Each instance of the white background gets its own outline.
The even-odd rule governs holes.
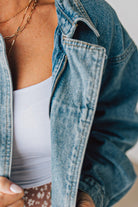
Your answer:
[[[107,0],[108,3],[114,8],[118,15],[121,22],[124,26],[137,45],[138,47],[138,0]],[[138,163],[138,143],[134,148],[134,149],[129,151],[128,154],[131,159],[135,162]]]

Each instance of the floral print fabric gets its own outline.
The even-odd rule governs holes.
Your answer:
[[[47,184],[46,184],[42,186],[30,188],[31,189],[24,189],[24,203],[25,203],[24,207],[52,207],[51,202],[51,183]]]

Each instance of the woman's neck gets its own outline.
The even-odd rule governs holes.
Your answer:
[[[11,16],[15,16],[14,15],[28,4],[29,0],[0,0],[0,21],[4,21],[6,19],[10,18]]]
[[[7,19],[13,16],[19,11],[29,4],[29,0],[0,0],[0,21],[5,21],[5,19]],[[50,4],[55,2],[55,0],[38,0],[39,4]]]

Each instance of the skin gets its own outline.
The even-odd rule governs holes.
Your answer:
[[[45,2],[44,0],[40,1],[39,6],[35,10],[33,14],[30,22],[27,26],[25,30],[19,35],[13,48],[11,55],[8,56],[13,82],[13,90],[24,88],[38,83],[48,78],[52,75],[52,55],[54,44],[54,34],[57,24],[57,18],[56,11],[54,3],[49,3],[48,5],[48,0]],[[10,11],[5,13],[7,17],[1,16],[1,9],[1,5],[4,0],[2,0],[0,4],[0,19],[1,21],[10,17],[17,13],[19,11],[28,3],[28,0],[19,0],[21,1],[16,0],[12,1],[12,0],[6,1],[9,2],[7,9],[4,2],[5,7],[5,11]],[[5,24],[0,24],[0,32],[4,36],[10,35],[14,33],[17,29],[21,21],[23,16],[23,12]],[[6,41],[7,53],[10,46],[11,41]],[[22,3],[22,7],[17,8],[18,2]],[[16,4],[13,7],[12,4]]]
[[[10,41],[5,41],[6,43],[7,54],[12,77],[14,90],[24,88],[38,83],[48,78],[52,75],[52,56],[54,45],[54,33],[58,23],[56,9],[54,4],[54,0],[39,0],[39,6],[35,10],[32,17],[30,22],[25,29],[20,35],[17,39],[13,49],[11,55],[8,55],[8,51],[10,47]],[[13,193],[10,189],[12,182],[6,178],[0,176],[0,207],[24,207],[23,196],[25,195],[22,188],[20,193]],[[0,0],[0,22],[11,17],[19,11],[28,4],[28,0]],[[6,23],[0,25],[0,33],[4,36],[10,35],[14,33],[19,25],[21,20],[23,16],[23,12]],[[86,192],[79,191],[78,194],[76,207],[95,207],[95,206],[90,196]]]
[[[76,207],[95,207],[94,203],[92,199],[88,194],[84,192],[79,190],[77,198],[77,202]]]

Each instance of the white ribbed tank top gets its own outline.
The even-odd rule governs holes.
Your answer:
[[[14,129],[13,150],[13,154],[11,174],[11,180],[23,188],[30,188],[43,185],[51,182],[51,150],[50,127],[50,122],[48,113],[49,107],[49,103],[51,92],[51,87],[52,77],[51,77],[37,84],[21,89],[13,91],[14,103]]]

